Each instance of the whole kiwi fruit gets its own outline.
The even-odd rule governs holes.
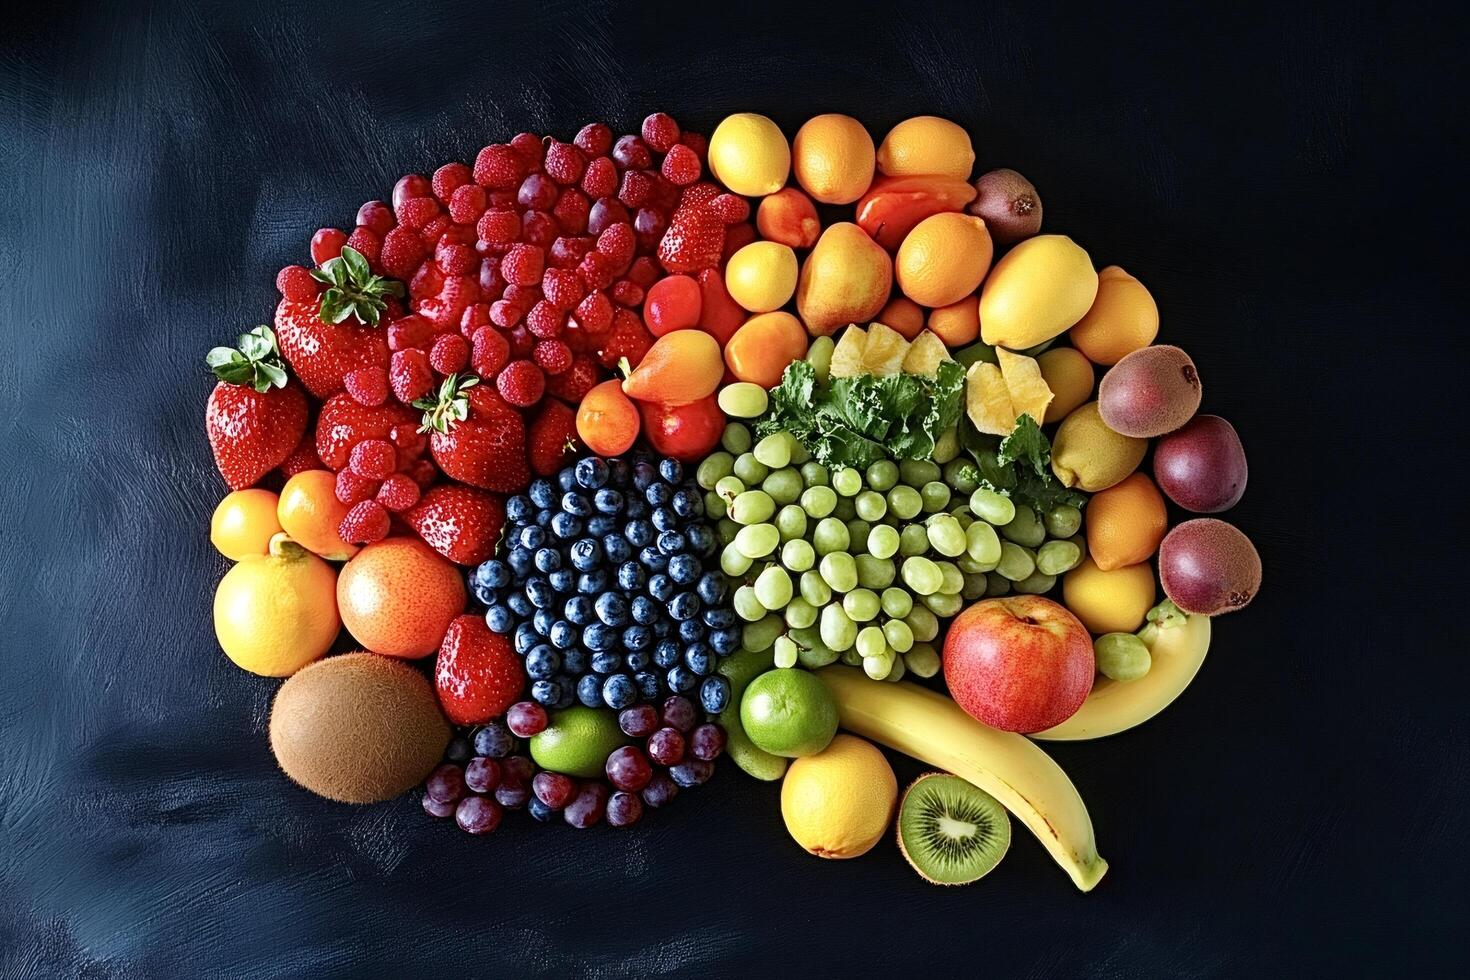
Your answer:
[[[442,758],[451,733],[429,681],[414,668],[399,660],[367,652],[356,652],[320,660],[289,677],[276,694],[269,724],[270,744],[280,767],[298,785],[329,800],[350,803],[372,803],[395,797],[421,782]]]
[[[1017,171],[1003,168],[989,171],[973,182],[978,195],[966,208],[968,213],[982,218],[993,240],[998,244],[1007,245],[1036,235],[1040,230],[1042,222],[1042,207],[1039,195],[1034,185]]]
[[[1104,376],[1098,388],[1098,410],[1105,424],[1115,432],[1135,438],[1153,438],[1179,429],[1195,415],[1201,403],[1202,385],[1194,362],[1184,350],[1170,345],[1154,345],[1131,352],[1116,363]]]
[[[1158,552],[1159,575],[1164,591],[1173,603],[1187,613],[1213,616],[1241,609],[1250,603],[1259,590],[1262,577],[1262,564],[1258,552],[1247,536],[1229,523],[1215,518],[1195,518],[1179,524],[1164,537]]]
[[[927,881],[941,885],[959,885],[972,883],[985,875],[997,865],[1008,850],[1011,834],[1009,815],[1001,804],[982,790],[960,777],[945,773],[928,773],[918,778],[903,794],[896,823],[899,848],[906,861]]]

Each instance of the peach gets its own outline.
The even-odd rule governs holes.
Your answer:
[[[762,237],[795,248],[810,248],[815,244],[821,232],[821,225],[813,202],[805,193],[794,187],[786,187],[776,193],[763,198],[757,210],[756,225]]]

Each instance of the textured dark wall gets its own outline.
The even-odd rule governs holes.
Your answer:
[[[1445,158],[1462,69],[1456,26],[1430,10],[1336,5],[1319,13],[1171,5],[1116,13],[1027,1],[963,9],[837,4],[818,14],[583,4],[156,2],[10,14],[0,41],[0,273],[5,285],[0,324],[0,976],[326,976],[397,966],[421,976],[813,975],[935,971],[988,976],[1209,976],[1452,972],[1462,953],[1467,744],[1462,599],[1451,590],[1463,517],[1429,448],[1456,417],[1459,392],[1433,375],[1463,351],[1463,180]],[[213,645],[209,597],[226,564],[209,549],[206,520],[221,491],[202,432],[204,349],[271,315],[275,269],[301,259],[315,227],[343,223],[405,171],[422,171],[526,127],[567,136],[591,118],[629,127],[657,107],[706,132],[728,111],[753,108],[793,128],[815,111],[853,112],[876,133],[919,111],[955,117],[974,133],[981,167],[1016,166],[1041,187],[1048,224],[1147,282],[1163,308],[1163,340],[1188,347],[1206,379],[1205,409],[1232,418],[1249,448],[1253,481],[1233,519],[1252,533],[1266,561],[1265,591],[1250,611],[1219,621],[1215,650],[1189,694],[1146,728],[1104,742],[1051,747],[1087,799],[1111,872],[1093,895],[1079,895],[1024,830],[995,874],[970,889],[935,890],[914,877],[889,842],[862,860],[827,864],[801,854],[782,829],[776,791],[724,766],[712,784],[629,832],[576,832],[516,818],[485,841],[426,820],[413,799],[358,810],[317,801],[276,774],[262,731],[274,683],[235,670]],[[920,767],[895,758],[901,780]]]

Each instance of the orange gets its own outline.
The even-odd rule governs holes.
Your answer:
[[[978,296],[967,296],[955,302],[932,310],[928,320],[928,328],[942,340],[948,348],[954,349],[970,345],[977,339],[979,331]]]
[[[602,382],[594,387],[583,397],[576,415],[577,435],[588,448],[599,455],[611,457],[620,455],[630,449],[639,434],[641,424],[638,410],[624,392],[622,383],[614,379]]]
[[[793,141],[793,168],[798,182],[816,201],[829,204],[849,204],[861,197],[872,182],[875,166],[875,150],[871,136],[858,120],[843,114],[822,114],[809,119],[798,131]]]
[[[622,385],[623,392],[634,400],[677,406],[699,401],[713,393],[719,385],[723,372],[719,343],[710,334],[697,330],[676,330],[657,339]]]
[[[935,308],[957,303],[977,290],[990,267],[993,251],[991,239],[983,219],[957,212],[945,212],[928,217],[918,223],[900,245],[894,264],[895,277],[902,292],[920,305]]]
[[[222,555],[237,561],[249,556],[266,554],[271,537],[283,529],[276,519],[277,494],[261,489],[244,489],[229,493],[220,501],[212,515],[210,537],[211,542]]]
[[[805,357],[808,344],[808,336],[800,321],[793,315],[785,312],[769,312],[752,317],[733,335],[725,349],[725,361],[737,380],[752,382],[770,390],[778,385],[785,369],[792,361]]]
[[[902,296],[893,296],[878,314],[875,320],[897,332],[911,342],[924,329],[924,314],[922,309],[910,299]]]
[[[948,120],[933,116],[917,116],[898,123],[885,137],[876,154],[877,169],[885,175],[936,175],[968,179],[973,168],[975,155],[969,135],[963,128]]]
[[[292,476],[283,487],[277,509],[280,526],[298,543],[319,556],[333,560],[345,560],[358,553],[358,546],[344,542],[337,529],[350,507],[338,500],[335,494],[336,475],[327,470],[307,470]]]
[[[787,187],[762,199],[757,209],[756,222],[759,233],[765,239],[783,244],[793,248],[811,248],[816,242],[821,232],[821,223],[811,199],[798,188]]]
[[[1095,364],[1111,366],[1128,354],[1151,344],[1157,335],[1159,326],[1159,313],[1156,302],[1143,284],[1119,267],[1110,265],[1099,272],[1097,294],[1088,312],[1070,330],[1071,343]]]
[[[341,568],[337,584],[337,601],[342,620],[353,637],[367,649],[380,654],[405,658],[421,658],[436,651],[451,621],[465,611],[466,593],[461,571],[416,537],[390,537],[366,546]]]
[[[1037,359],[1043,379],[1053,394],[1053,400],[1047,407],[1044,423],[1059,422],[1089,399],[1094,385],[1094,373],[1092,365],[1087,358],[1073,348],[1054,348],[1039,355]]]
[[[1167,530],[1167,517],[1164,499],[1147,475],[1135,472],[1120,482],[1093,495],[1086,509],[1086,527],[1088,552],[1100,570],[1109,571],[1146,561],[1156,552]]]

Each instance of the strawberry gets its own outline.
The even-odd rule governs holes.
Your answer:
[[[577,450],[576,413],[565,404],[556,398],[547,398],[535,419],[531,423],[528,434],[528,453],[532,469],[538,476],[552,476],[560,470],[567,455]]]
[[[463,565],[476,565],[488,559],[494,554],[505,520],[503,499],[483,490],[457,483],[445,483],[430,488],[403,515],[404,521],[432,548],[450,560]]]
[[[314,441],[314,433],[306,431],[296,447],[279,468],[282,474],[288,479],[296,474],[310,470],[324,469],[323,465],[316,452]]]
[[[328,287],[321,298],[321,320],[338,325],[351,317],[368,326],[377,326],[389,296],[402,297],[404,292],[402,283],[373,274],[365,257],[351,246],[343,246],[340,256],[324,263],[312,273],[313,277]]]
[[[725,225],[719,216],[705,205],[691,201],[680,204],[670,220],[669,226],[658,246],[658,259],[667,271],[675,273],[697,272],[718,265],[725,238]],[[696,184],[687,190],[691,191],[703,185]]]
[[[414,406],[424,410],[422,429],[430,434],[430,450],[441,471],[449,477],[483,489],[506,493],[520,492],[529,480],[526,458],[524,421],[488,386],[481,386],[479,378],[473,375],[451,375],[442,382],[438,392],[416,402]]]
[[[465,614],[452,621],[441,644],[435,667],[435,684],[441,706],[447,718],[455,724],[470,725],[484,723],[501,714],[518,699],[525,685],[525,672],[508,639],[491,631],[480,616]]]
[[[307,398],[290,382],[279,356],[276,339],[269,327],[260,326],[238,338],[239,348],[217,347],[208,352],[206,362],[219,380],[210,396],[206,410],[206,431],[219,472],[233,491],[249,487],[292,456],[304,433],[308,415]]]
[[[376,327],[390,297],[403,294],[402,284],[373,275],[361,254],[349,246],[343,248],[339,257],[329,260],[311,275],[328,287],[318,299],[303,303],[283,298],[275,313],[276,334],[282,355],[308,390],[316,397],[325,398],[344,389],[344,374],[358,368],[387,366],[388,354],[382,333],[369,328]]]
[[[598,360],[609,369],[615,368],[620,359],[626,357],[635,368],[653,344],[653,338],[644,325],[640,317],[626,309],[620,308],[615,313],[611,333],[604,339]]]
[[[339,393],[327,399],[322,406],[318,417],[315,443],[317,453],[323,463],[332,470],[341,470],[347,466],[352,448],[363,439],[388,439],[394,426],[405,423],[414,423],[418,416],[408,407],[392,402],[379,407],[360,406],[350,395]]]

